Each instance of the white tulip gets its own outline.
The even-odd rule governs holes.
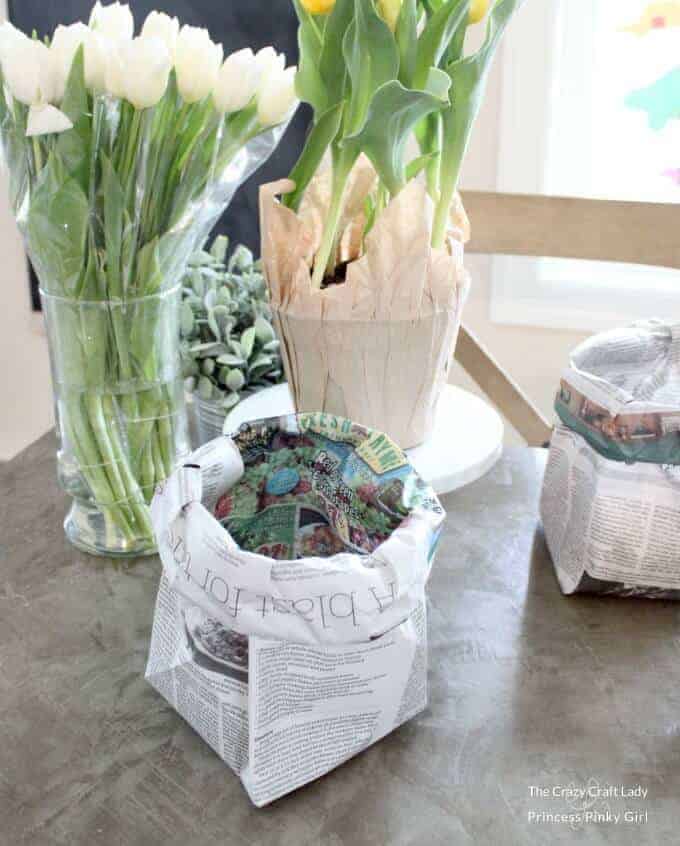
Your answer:
[[[140,36],[144,38],[151,37],[157,37],[162,39],[166,45],[174,62],[177,40],[179,33],[180,25],[177,17],[171,17],[163,12],[153,11],[147,16]]]
[[[128,42],[118,43],[110,53],[106,76],[107,90],[114,96],[127,99],[136,109],[144,109],[156,105],[166,92],[170,72],[172,68],[172,61],[167,46],[162,39],[155,37],[140,37]]]
[[[126,97],[126,79],[119,45],[114,44],[108,52],[106,59],[106,75],[105,73],[106,90],[111,96],[123,99]]]
[[[103,6],[98,0],[92,10],[89,23],[92,29],[114,41],[128,41],[132,39],[134,34],[134,21],[132,13],[127,5],[123,5],[117,1],[108,6]]]
[[[258,97],[258,119],[261,126],[266,127],[277,125],[286,121],[295,110],[298,104],[295,91],[295,77],[298,69],[294,65],[282,71],[274,72],[261,81]]]
[[[5,80],[13,96],[26,105],[46,104],[56,99],[55,77],[52,71],[52,61],[50,51],[43,43],[36,40],[26,38],[15,40],[3,49],[2,63]]]
[[[213,92],[213,98],[217,111],[223,114],[235,112],[245,108],[257,93],[260,78],[259,69],[254,55],[250,47],[238,51],[228,56],[219,72],[217,83]]]
[[[279,54],[273,47],[269,46],[261,49],[256,55],[255,59],[259,74],[260,80],[260,84],[264,84],[267,77],[274,74],[278,75],[285,70],[286,57],[284,53]]]
[[[223,49],[221,44],[216,44],[211,40],[208,30],[184,25],[180,31],[177,42],[175,61],[175,67],[179,91],[185,102],[190,104],[202,100],[212,92],[216,84],[223,57]]]
[[[26,136],[30,137],[48,134],[60,133],[73,128],[73,124],[69,118],[62,112],[54,106],[46,104],[31,107],[28,114]]]
[[[55,76],[55,92],[57,101],[63,98],[67,81],[75,55],[80,45],[84,45],[84,67],[86,84],[91,89],[100,93],[105,87],[105,76],[107,56],[111,46],[105,38],[80,22],[69,26],[58,26],[53,36],[50,48]]]
[[[10,22],[6,21],[0,27],[0,62],[4,62],[5,53],[14,45],[24,43],[30,40],[25,34],[13,26]]]

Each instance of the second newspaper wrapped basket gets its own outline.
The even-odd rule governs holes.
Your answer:
[[[157,492],[151,509],[164,571],[156,609],[146,678],[240,777],[252,801],[260,807],[330,771],[423,710],[427,701],[427,652],[425,589],[445,513],[432,490],[419,478],[400,449],[387,436],[337,417],[311,413],[245,424],[232,438],[222,437],[199,449]]]

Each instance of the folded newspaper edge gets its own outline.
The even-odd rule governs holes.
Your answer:
[[[225,491],[232,487],[245,472],[239,451],[230,437],[221,437],[199,449],[157,489],[151,506],[152,518],[164,571],[171,587],[191,602],[241,634],[312,643],[345,643],[370,641],[405,621],[423,599],[431,565],[431,540],[443,520],[443,513],[417,508],[371,555],[343,553],[326,558],[314,557],[291,561],[278,561],[240,549],[227,530],[215,519],[210,510]]]

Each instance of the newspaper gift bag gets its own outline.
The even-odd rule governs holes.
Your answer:
[[[680,327],[653,320],[593,336],[574,350],[554,404],[562,424],[554,431],[542,495],[541,512],[545,534],[563,592],[590,592],[680,599]]]
[[[384,435],[339,418],[318,414],[287,417],[243,425],[233,438],[220,438],[199,449],[156,493],[151,509],[164,571],[158,595],[146,678],[240,777],[253,803],[262,806],[331,770],[421,711],[427,703],[427,672],[425,590],[444,515],[433,491],[416,475],[402,452]]]

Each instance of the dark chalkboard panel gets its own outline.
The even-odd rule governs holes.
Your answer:
[[[291,0],[130,0],[129,4],[134,14],[138,30],[149,12],[154,9],[178,16],[181,21],[191,25],[208,27],[214,40],[223,42],[226,53],[248,46],[257,49],[270,43],[286,54],[289,63],[297,62],[296,21]],[[279,148],[265,167],[258,171],[237,195],[216,230],[228,234],[232,241],[245,243],[259,254],[259,240],[257,188],[260,183],[287,176],[301,149],[308,120],[306,111],[300,110]],[[41,35],[52,32],[59,23],[68,24],[80,20],[87,21],[94,0],[9,0],[10,19],[20,28],[29,33],[34,29]]]

